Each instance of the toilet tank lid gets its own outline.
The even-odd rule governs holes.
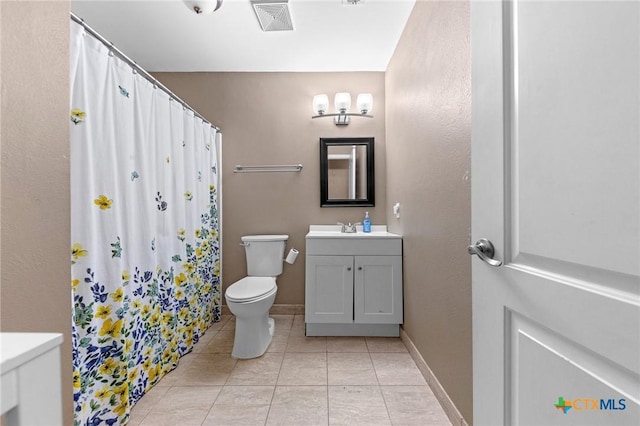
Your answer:
[[[242,236],[241,239],[243,242],[256,241],[284,241],[288,240],[288,235],[249,235],[245,236]]]

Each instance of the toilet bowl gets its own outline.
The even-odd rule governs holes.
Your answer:
[[[272,339],[275,327],[274,319],[269,318],[269,311],[275,300],[277,292],[276,277],[282,273],[284,251],[288,235],[254,235],[242,237],[242,244],[245,248],[248,276],[241,279],[230,285],[225,292],[225,298],[229,309],[236,318],[235,335],[232,356],[236,358],[245,359],[259,357],[265,353]]]
[[[258,357],[264,354],[270,343],[274,332],[274,321],[269,316],[269,310],[273,304],[276,296],[277,290],[276,282],[274,277],[246,277],[231,285],[225,292],[225,296],[229,310],[236,317],[235,334],[232,356],[236,358],[245,359]]]

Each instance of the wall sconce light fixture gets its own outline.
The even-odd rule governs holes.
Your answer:
[[[326,94],[315,95],[313,99],[313,108],[316,115],[312,116],[313,119],[323,117],[334,117],[334,123],[337,125],[348,125],[350,121],[350,116],[355,116],[373,118],[373,116],[368,114],[372,109],[373,105],[373,99],[372,94],[368,93],[358,94],[356,104],[358,113],[350,113],[349,110],[351,106],[351,97],[350,93],[342,92],[335,95],[334,102],[336,113],[327,113],[329,106],[329,100]]]

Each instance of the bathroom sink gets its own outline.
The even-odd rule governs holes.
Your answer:
[[[309,232],[306,236],[308,238],[346,238],[350,239],[359,238],[400,238],[400,235],[388,232],[386,225],[372,225],[372,232],[368,233],[362,232],[362,226],[358,225],[357,228],[357,232],[351,233],[341,232],[341,225],[310,225]]]

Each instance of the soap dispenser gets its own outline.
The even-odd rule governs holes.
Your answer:
[[[371,220],[367,211],[365,214],[365,217],[363,221],[363,232],[368,233],[372,232],[371,231]]]

